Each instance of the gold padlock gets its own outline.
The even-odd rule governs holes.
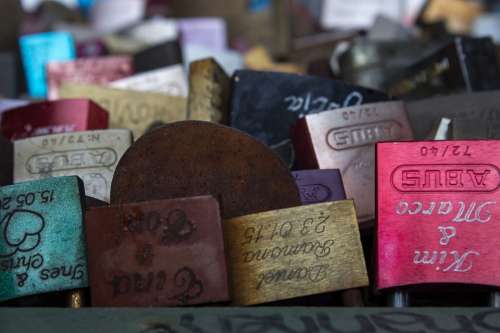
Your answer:
[[[230,280],[230,289],[233,302],[239,305],[250,305],[316,294],[368,286],[368,279],[353,200],[344,200],[253,214],[226,220],[224,224]]]

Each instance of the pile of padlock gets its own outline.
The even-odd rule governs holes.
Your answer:
[[[0,306],[90,306],[135,307],[201,305],[316,305],[321,306],[500,305],[497,236],[500,231],[500,140],[500,80],[495,31],[500,19],[489,1],[336,1],[184,1],[106,0],[82,1],[33,1],[1,0],[0,11],[0,72],[0,115]]]

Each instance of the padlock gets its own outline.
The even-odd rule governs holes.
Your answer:
[[[59,93],[62,98],[79,98],[84,96],[93,100],[103,108],[109,111],[110,115],[110,128],[127,128],[133,131],[134,138],[138,138],[145,133],[152,124],[156,122],[168,123],[187,119],[187,99],[179,96],[170,96],[163,94],[120,89],[111,88],[93,85],[84,85],[69,83],[62,86]]]
[[[76,55],[75,47],[73,39],[70,33],[64,32],[49,32],[30,35],[25,35],[19,39],[20,48],[25,75],[30,96],[36,98],[45,98],[47,94],[46,68],[45,67],[48,62],[55,61],[65,61],[75,59]]]
[[[477,118],[489,120],[495,120],[500,119],[500,109],[498,103],[500,96],[500,91],[487,91],[489,92],[466,93],[432,98],[409,102],[405,105],[414,133],[416,139],[422,140],[428,137],[432,130],[434,125],[439,122],[442,118],[462,118],[466,119]]]
[[[223,124],[227,124],[229,120],[229,108],[230,80],[225,72],[220,66],[215,59],[210,58],[190,62],[189,73],[189,86],[188,111],[190,120],[204,120]]]
[[[475,92],[489,90],[500,89],[500,69],[497,63],[496,50],[491,38],[474,38],[456,37],[453,41],[447,44],[432,54],[413,65],[392,81],[388,88],[389,95],[407,99],[414,99],[430,97],[434,95],[467,92]]]
[[[496,218],[500,213],[497,203],[500,180],[498,157],[500,150],[500,142],[495,140],[387,142],[377,144],[377,269],[376,286],[378,290],[391,290],[391,305],[400,307],[409,305],[409,293],[416,291],[415,287],[454,285],[461,284],[470,288],[474,285],[491,287],[493,304],[499,306],[497,289],[500,285],[500,276],[495,273],[499,263],[495,237],[498,233]]]
[[[88,245],[89,276],[93,306],[133,307],[142,306],[177,306],[229,301],[228,281],[220,212],[217,201],[211,196],[194,197],[116,205],[92,209],[87,212],[85,226]]]
[[[223,51],[228,49],[227,41],[228,39],[225,19],[218,17],[192,17],[188,18],[182,18],[177,20],[177,25],[180,35],[180,42],[182,46],[189,45],[197,45],[205,47],[205,48],[217,51]]]
[[[28,101],[17,99],[4,99],[0,98],[0,120],[1,118],[1,114],[6,111],[17,107],[23,106],[29,103]]]
[[[231,298],[234,305],[250,305],[270,302],[303,296],[368,286],[368,279],[355,210],[352,200],[339,201],[265,212],[233,218],[224,221],[224,235],[227,246]]]
[[[342,200],[346,200],[346,197],[341,174],[339,169],[324,169],[322,170],[319,169],[315,170],[307,170],[291,171],[294,177],[300,192],[301,200],[303,205],[315,204],[319,203]]]
[[[72,175],[79,176],[83,181],[86,195],[109,203],[111,183],[115,168],[124,153],[132,143],[132,135],[130,131],[124,129],[120,130],[103,130],[58,134],[35,137],[14,141],[14,182],[42,179],[46,178]]]
[[[306,116],[298,121],[293,131],[292,138],[299,166],[303,168],[318,168],[323,169],[336,168],[340,169],[347,197],[354,199],[359,220],[362,229],[370,227],[375,216],[375,190],[374,167],[375,159],[374,142],[394,139],[409,140],[413,138],[411,129],[404,106],[403,102],[385,102],[338,109]]]
[[[62,84],[68,82],[83,84],[103,84],[130,76],[133,71],[131,58],[126,56],[111,56],[107,57],[103,57],[81,58],[76,60],[63,62],[49,62],[46,67],[48,90],[48,98],[53,100],[58,98],[58,91]]]
[[[111,190],[111,203],[116,204],[202,195],[211,195],[219,201],[223,219],[270,210],[297,206],[301,203],[297,187],[288,169],[270,149],[250,136],[232,128],[208,122],[194,121],[185,121],[166,125],[146,134],[133,144],[120,160],[113,178]]]
[[[280,155],[285,162],[291,167],[294,162],[294,153],[290,136],[290,127],[301,117],[322,111],[386,100],[387,96],[382,93],[368,89],[349,85],[338,81],[304,75],[242,70],[236,72],[232,78],[231,117],[231,126],[241,130],[255,137],[268,145]]]
[[[0,272],[0,301],[31,295],[57,291],[82,288],[87,286],[86,256],[83,229],[83,183],[76,177],[60,177],[30,182],[25,182],[0,188],[0,264],[2,268]]]
[[[184,69],[181,64],[179,64],[157,69],[134,75],[111,82],[108,85],[113,88],[133,90],[140,91],[161,93],[174,96],[180,96],[187,97],[188,93],[188,86]]]
[[[181,64],[183,59],[181,49],[178,41],[174,40],[175,41],[168,41],[148,47],[140,51],[133,55],[133,65],[136,73],[146,72],[152,70],[178,64]]]
[[[33,103],[16,108],[10,109],[2,114],[1,131],[4,136],[9,139],[14,140],[43,135],[80,131],[102,129],[107,129],[109,116],[107,111],[88,99],[68,99],[54,101]]]

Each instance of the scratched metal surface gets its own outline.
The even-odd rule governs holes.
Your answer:
[[[338,333],[367,332],[399,332],[403,333],[414,332],[500,332],[500,310],[488,308],[422,308],[402,309],[380,308],[327,308],[302,307],[220,308],[213,308],[139,309],[90,308],[75,310],[67,309],[5,308],[0,311],[1,332],[36,332],[41,333],[66,332],[77,333],[81,332],[159,333],[232,333],[240,332],[251,333],[307,333],[334,332]]]

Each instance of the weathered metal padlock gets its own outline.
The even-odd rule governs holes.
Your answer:
[[[385,103],[377,103],[333,110],[306,116],[297,122],[292,137],[297,157],[298,164],[303,168],[318,168],[323,169],[336,168],[340,169],[347,196],[355,200],[356,209],[362,228],[372,224],[364,224],[375,218],[375,182],[374,175],[375,151],[374,142],[395,139],[409,140],[413,138],[403,102],[387,102]]]
[[[301,203],[297,187],[289,170],[270,149],[250,136],[232,128],[208,122],[194,121],[185,121],[166,125],[148,133],[134,143],[121,159],[116,169],[111,188],[111,204],[117,204],[191,196],[211,195],[219,201],[223,218],[230,218],[257,212],[297,206]]]
[[[130,204],[123,204],[91,209],[87,212],[85,226],[88,245],[89,271],[92,305],[97,306],[134,307],[141,306],[176,306],[228,301],[229,295],[223,235],[218,203],[213,197],[207,196],[152,201]]]
[[[344,200],[253,214],[230,219],[224,221],[224,231],[227,247],[231,296],[234,304],[247,305],[263,303],[303,296],[367,286],[368,280],[355,210],[352,200]]]
[[[0,187],[0,301],[6,300],[29,295],[87,287],[87,279],[85,245],[83,231],[83,183],[76,177],[60,177]]]

